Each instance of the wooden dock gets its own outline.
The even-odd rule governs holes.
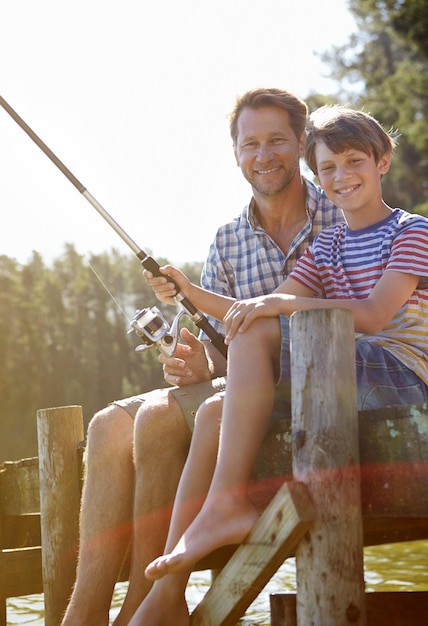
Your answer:
[[[293,418],[281,420],[265,440],[255,466],[250,495],[262,513],[258,523],[242,546],[219,551],[199,564],[198,568],[223,568],[191,618],[192,626],[233,626],[287,557],[296,555],[297,575],[297,594],[277,594],[271,597],[271,626],[343,625],[384,626],[425,623],[428,607],[428,592],[364,594],[363,546],[428,538],[428,405],[392,407],[357,414],[353,365],[353,329],[346,311],[307,311],[292,317],[292,344],[300,347],[293,352]],[[6,625],[6,598],[44,592],[46,626],[58,626],[74,581],[78,536],[78,518],[80,497],[83,426],[81,406],[41,409],[37,415],[39,457],[6,463],[0,469],[0,626]],[[409,621],[393,622],[404,610]]]

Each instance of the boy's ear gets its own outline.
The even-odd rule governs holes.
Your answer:
[[[377,165],[378,169],[379,172],[381,176],[385,175],[389,170],[390,167],[392,155],[390,151],[389,153],[385,153],[380,159]]]

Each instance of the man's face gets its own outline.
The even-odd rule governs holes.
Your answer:
[[[245,178],[258,193],[271,196],[279,193],[289,185],[296,175],[300,176],[299,159],[302,153],[302,147],[303,140],[299,143],[294,132],[289,123],[289,116],[287,112],[277,107],[267,106],[256,109],[244,108],[238,118],[237,131],[237,140],[234,148],[236,160]]]

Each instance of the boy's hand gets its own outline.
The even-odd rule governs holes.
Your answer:
[[[281,312],[281,305],[287,297],[283,294],[269,294],[271,295],[262,296],[240,301],[236,301],[230,308],[224,318],[226,336],[224,341],[228,344],[237,332],[242,333],[246,331],[251,324],[259,317],[277,317]]]
[[[159,271],[166,276],[158,277],[154,277],[150,271],[146,270],[143,271],[143,276],[145,281],[148,286],[152,287],[157,299],[167,304],[176,305],[174,298],[177,293],[177,289],[173,283],[168,281],[168,276],[172,278],[183,292],[190,284],[190,282],[182,272],[173,266],[167,265],[160,268]]]
[[[188,329],[183,328],[180,333],[181,339],[186,343],[177,345],[174,357],[168,357],[161,353],[158,358],[159,362],[163,364],[164,377],[165,381],[172,385],[184,386],[212,379],[205,351],[204,344],[200,341]]]

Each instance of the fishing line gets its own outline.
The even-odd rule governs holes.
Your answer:
[[[106,284],[98,273],[88,259],[86,262],[89,267],[92,271],[100,283],[104,288],[112,300],[118,308],[128,322],[131,323],[131,318],[127,315],[125,311],[119,302],[116,298],[112,293]]]

